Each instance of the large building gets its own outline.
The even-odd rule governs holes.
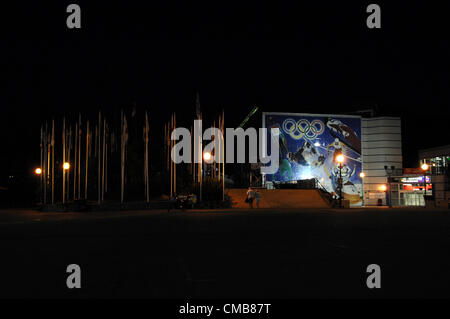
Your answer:
[[[389,183],[389,175],[394,176],[402,176],[403,161],[401,139],[401,120],[397,117],[374,117],[372,118],[362,118],[362,160],[363,171],[365,175],[363,179],[364,191],[364,205],[377,205],[380,199],[383,205],[387,205],[390,197],[392,205],[402,205],[399,190],[395,185]]]
[[[264,176],[263,182],[268,188],[272,183],[309,179],[314,179],[325,189],[334,196],[339,197],[339,176],[342,176],[343,187],[342,188],[343,198],[349,200],[351,206],[386,204],[401,205],[400,193],[389,186],[391,180],[388,176],[393,176],[402,170],[401,122],[400,118],[390,117],[378,117],[364,118],[358,115],[314,114],[294,113],[263,113],[263,127],[270,128],[279,128],[280,136],[268,136],[268,141],[272,138],[278,138],[280,146],[280,167],[277,173],[270,175]],[[340,166],[336,159],[339,154],[344,155],[344,160]],[[270,153],[269,142],[267,148]]]

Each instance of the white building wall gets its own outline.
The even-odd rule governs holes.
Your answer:
[[[395,166],[396,170],[402,168],[401,122],[400,118],[396,117],[378,117],[376,118],[362,118],[361,128],[362,140],[362,169],[365,174],[363,181],[364,197],[364,205],[376,205],[379,197],[383,200],[383,205],[386,205],[386,195],[380,190],[380,186],[387,183],[387,175],[384,166]]]

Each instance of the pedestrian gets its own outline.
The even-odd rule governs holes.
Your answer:
[[[255,197],[255,192],[250,188],[252,187],[249,187],[247,193],[246,202],[248,202],[250,208],[253,208],[253,201]]]
[[[259,208],[260,201],[261,199],[261,195],[259,191],[257,190],[256,189],[255,195],[256,207]]]

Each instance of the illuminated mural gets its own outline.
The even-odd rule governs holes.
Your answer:
[[[263,127],[272,128],[279,128],[280,136],[271,136],[267,138],[278,138],[280,147],[280,166],[277,173],[266,176],[266,181],[289,181],[316,178],[328,192],[338,196],[339,163],[334,160],[338,154],[343,154],[345,159],[342,167],[343,187],[343,197],[350,200],[351,205],[361,205],[362,185],[360,174],[362,165],[361,146],[361,118],[356,116],[321,115],[305,114],[272,113],[263,113]],[[270,142],[267,146],[270,153]]]

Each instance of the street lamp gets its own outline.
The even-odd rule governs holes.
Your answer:
[[[340,154],[336,156],[336,160],[339,164],[339,207],[342,208],[342,171],[342,164],[344,161],[344,156],[341,154]]]
[[[65,171],[70,169],[70,163],[66,162],[63,164],[63,168]]]
[[[426,194],[426,190],[427,186],[426,179],[426,172],[428,171],[429,167],[429,165],[425,163],[424,162],[421,166],[421,170],[422,169],[424,174],[423,178],[424,182],[424,197]],[[424,199],[425,201],[425,198]]]
[[[205,161],[209,161],[211,158],[211,153],[209,152],[204,152],[203,155],[203,157]]]
[[[34,174],[39,178],[39,191],[38,189],[39,195],[39,199],[41,202],[42,204],[43,186],[42,173],[42,169],[39,167],[34,170]]]
[[[364,206],[364,182],[363,180],[365,176],[365,173],[363,172],[362,171],[359,175],[361,179],[361,183],[362,187],[361,192],[362,190],[362,206]]]

